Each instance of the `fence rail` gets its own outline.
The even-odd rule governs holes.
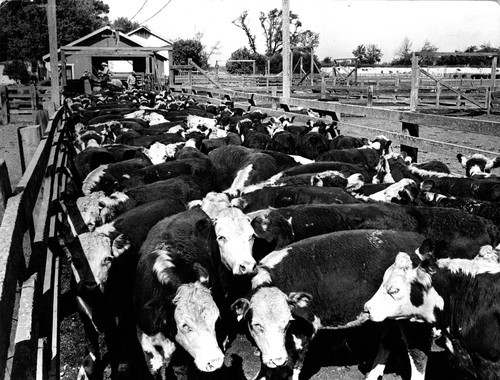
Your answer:
[[[50,119],[43,138],[19,183],[8,201],[0,228],[0,308],[0,379],[35,379],[39,380],[59,378],[59,346],[57,313],[59,276],[59,257],[56,244],[54,244],[58,217],[55,201],[64,189],[66,174],[62,169],[67,156],[61,148],[64,129],[64,111],[61,107]]]
[[[306,98],[336,99],[351,104],[376,105],[410,107],[412,83],[410,75],[385,78],[379,77],[358,77],[357,81],[351,80],[343,80],[336,77],[327,77],[317,74],[313,78],[313,84],[299,85],[301,78],[298,74],[293,76],[291,92],[297,97]],[[435,108],[463,108],[483,109],[489,112],[500,112],[500,81],[496,81],[494,89],[491,87],[492,79],[439,78],[439,82],[434,79],[421,76],[418,81],[418,107],[422,109]],[[275,86],[282,87],[282,77],[265,75],[240,75],[218,74],[188,70],[175,75],[175,86],[185,86],[205,87],[212,86],[215,81],[220,88],[228,88],[246,91],[271,93],[271,87]]]
[[[250,106],[262,110],[271,116],[279,116],[284,114],[295,116],[297,120],[311,119],[310,117],[296,114],[288,111],[295,109],[308,109],[331,117],[342,125],[342,115],[348,115],[380,119],[389,122],[397,122],[402,124],[402,132],[398,133],[385,129],[372,127],[360,124],[355,126],[361,131],[372,135],[383,134],[405,147],[412,147],[415,158],[419,148],[427,151],[439,153],[448,152],[467,154],[480,153],[490,155],[500,155],[500,150],[490,151],[419,137],[418,132],[418,126],[423,126],[481,134],[491,136],[500,137],[500,122],[488,121],[457,117],[452,117],[374,107],[338,103],[332,102],[294,98],[286,98],[259,93],[252,93],[227,89],[216,89],[208,87],[186,86],[173,86],[172,91],[186,93],[197,98],[219,104],[225,101],[228,97],[235,101],[237,106],[244,107]]]
[[[39,110],[43,109],[43,104],[52,101],[51,88],[46,86],[34,86],[36,85],[26,86],[11,85],[7,86],[0,86],[0,107],[2,114],[0,121],[1,124],[7,124],[11,121],[35,121]]]

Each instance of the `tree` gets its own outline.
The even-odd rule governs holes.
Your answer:
[[[282,11],[276,8],[271,10],[267,13],[261,12],[259,18],[260,25],[265,39],[265,56],[269,58],[281,51],[283,43],[282,38]],[[312,30],[301,31],[302,24],[297,14],[290,12],[290,38],[292,46],[305,47],[317,47],[319,44],[319,34],[311,31]],[[251,52],[257,53],[256,44],[256,35],[252,33],[248,24],[248,11],[244,11],[237,19],[233,20],[233,24],[244,31],[248,41]]]
[[[184,65],[188,64],[188,59],[190,58],[198,65],[203,68],[206,68],[207,64],[206,55],[202,43],[197,39],[178,39],[173,42],[172,48],[173,50],[173,60],[175,65]]]
[[[306,48],[311,48],[316,49],[319,45],[319,33],[312,32],[311,30],[305,30],[297,35],[296,40],[296,46]]]
[[[8,76],[11,79],[22,84],[29,84],[30,80],[30,76],[25,62],[21,60],[15,60],[6,64],[4,68],[4,75]]]
[[[426,40],[420,50],[420,51],[425,52],[436,52],[438,49],[438,47],[434,45],[428,40]],[[437,61],[437,57],[427,56],[423,56],[420,61],[420,65],[435,65]]]
[[[49,52],[48,37],[48,30],[45,6],[44,0],[36,0],[32,2],[10,1],[0,9],[0,55],[0,61],[18,59],[32,61],[34,67],[36,62]],[[99,0],[59,0],[56,11],[58,39],[58,46],[67,44],[107,24],[109,19],[105,16],[109,11],[109,6]]]
[[[372,65],[380,61],[382,56],[381,50],[376,44],[370,44],[366,45],[362,44],[358,45],[356,49],[351,52],[357,58],[358,58],[361,64],[365,64]]]
[[[381,50],[377,45],[373,44],[369,44],[367,47],[366,52],[366,63],[371,65],[380,62],[383,55],[381,52]]]
[[[247,47],[243,47],[233,52],[230,57],[231,60],[255,60],[256,68],[257,73],[263,74],[265,72],[266,60],[265,56],[258,53],[254,53],[250,51]],[[226,68],[229,74],[253,74],[253,64],[250,62],[226,62]]]
[[[264,12],[260,12],[259,21],[264,34],[266,47],[266,56],[271,56],[282,49],[283,42],[282,39],[282,10],[275,9],[270,10],[266,15]],[[292,46],[296,44],[299,32],[298,30],[302,25],[297,14],[290,11],[289,21],[290,19],[290,37]]]
[[[256,37],[255,35],[251,33],[250,29],[247,23],[248,13],[248,11],[244,11],[239,17],[231,22],[237,27],[243,30],[245,34],[247,37],[250,49],[251,49],[252,53],[257,53],[256,45],[255,41]]]
[[[113,29],[121,31],[123,33],[128,33],[140,27],[139,23],[135,21],[132,21],[126,17],[119,17],[110,25]]]
[[[412,55],[412,43],[408,37],[405,37],[398,48],[396,49],[395,53],[395,57],[396,57],[392,62],[393,65],[407,65],[405,66],[411,65]]]

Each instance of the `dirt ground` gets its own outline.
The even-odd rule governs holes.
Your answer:
[[[342,344],[330,350],[323,350],[314,354],[321,368],[314,367],[310,370],[311,380],[362,380],[367,368],[360,365],[360,357],[348,345]],[[63,318],[61,325],[61,380],[73,380],[77,378],[78,369],[85,352],[85,339],[82,325],[76,312],[68,312]],[[488,150],[500,154],[500,137],[496,137],[435,128],[422,127],[420,129],[420,137]],[[16,130],[24,124],[12,124],[0,127],[0,159],[4,159],[7,164],[13,189],[21,177],[21,173],[17,135]],[[257,374],[259,367],[259,360],[251,346],[243,336],[239,336],[227,354],[226,361],[234,370],[238,367],[240,374],[239,379],[251,379]],[[353,117],[343,117],[339,128],[343,134],[373,138],[376,134],[357,133],[355,125],[364,125],[397,132],[401,131],[401,124],[386,122],[382,120]],[[436,350],[432,353],[428,373],[432,379],[451,379],[457,376],[450,371],[446,363],[445,353],[440,350]],[[430,152],[419,150],[419,161],[440,160],[447,164],[453,172],[462,173],[463,170],[456,160],[455,154],[447,154],[443,152]],[[391,380],[401,379],[408,370],[406,357],[399,355],[394,355],[387,370],[391,373],[384,378]],[[63,264],[63,282],[61,286],[62,293],[68,292],[70,274],[68,266]],[[479,117],[486,120],[500,121],[500,115]],[[327,333],[322,339],[328,342],[330,338]],[[363,339],[356,344],[363,347]],[[399,152],[399,146],[395,145],[395,151]],[[107,372],[105,378],[110,378]]]

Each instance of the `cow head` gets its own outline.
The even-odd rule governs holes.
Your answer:
[[[224,355],[218,345],[216,337],[215,328],[216,322],[219,317],[219,311],[209,290],[199,282],[186,284],[180,286],[173,301],[175,305],[174,317],[177,329],[175,338],[178,344],[184,348],[194,359],[196,366],[202,371],[207,372],[211,372],[221,367],[224,359]]]
[[[330,171],[325,171],[317,174],[311,177],[311,186],[328,187],[333,187],[346,188],[348,181],[343,174],[337,171],[329,170]]]
[[[312,323],[306,323],[307,329],[300,328],[306,319],[303,318],[304,310],[308,308],[312,298],[308,293],[290,293],[289,297],[276,287],[266,287],[257,288],[248,298],[240,298],[232,305],[232,309],[239,320],[244,320],[251,336],[260,350],[263,364],[270,368],[274,368],[284,365],[288,360],[286,341],[288,340],[295,349],[301,351],[306,349],[308,341],[313,337],[315,330]],[[287,331],[294,319],[295,311],[298,311],[295,317],[302,318],[301,324],[297,324],[291,331],[287,339]],[[315,319],[312,314],[308,313],[309,319]]]
[[[142,148],[142,153],[150,160],[153,165],[162,163],[175,158],[177,151],[183,147],[185,143],[183,142],[169,144],[165,144],[158,142],[156,142],[150,146],[149,149],[145,148]]]
[[[252,255],[252,249],[254,242],[254,231],[252,227],[250,218],[237,208],[232,207],[221,210],[214,221],[215,233],[221,256],[221,260],[226,267],[235,275],[244,275],[253,273],[255,271],[256,263]]]
[[[431,323],[436,321],[436,311],[444,309],[444,301],[432,286],[432,277],[437,268],[436,263],[431,251],[432,247],[430,240],[426,239],[418,250],[418,254],[409,254],[401,252],[397,255],[394,264],[387,269],[384,275],[382,284],[375,294],[365,305],[365,309],[372,321],[380,322],[387,318],[400,319],[407,319]]]
[[[195,200],[188,203],[188,209],[200,208],[212,219],[216,219],[218,214],[223,210],[227,208],[231,207],[231,203],[228,194],[224,193],[213,192],[209,192],[202,200]]]
[[[477,178],[478,177],[490,177],[491,175],[489,174],[493,168],[500,167],[500,156],[495,159],[489,159],[484,156],[480,154],[475,154],[468,158],[461,154],[457,154],[457,158],[459,162],[466,171],[466,176],[469,177],[473,176]]]
[[[87,227],[90,232],[91,232],[97,227],[109,221],[106,217],[102,212],[102,208],[99,202],[100,199],[105,196],[105,193],[101,191],[98,191],[77,199],[76,206],[80,214],[80,217],[82,221]]]
[[[392,148],[391,147],[392,141],[388,139],[385,136],[381,135],[379,136],[378,136],[373,140],[369,142],[369,147],[375,150],[380,154],[378,155],[388,154],[392,152]]]

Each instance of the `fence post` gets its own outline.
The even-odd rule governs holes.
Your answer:
[[[8,91],[6,86],[0,86],[0,124],[3,125],[9,124],[9,115],[7,105]]]
[[[0,158],[0,214],[2,217],[5,211],[8,200],[12,194],[12,190],[8,172],[7,166],[4,160]],[[0,220],[1,223],[1,217]]]
[[[411,83],[410,106],[410,111],[415,112],[417,108],[418,103],[419,77],[420,71],[419,73],[419,68],[418,57],[415,52],[413,52],[412,61],[412,68]]]
[[[324,99],[326,98],[326,80],[324,76],[322,76],[321,79],[321,98]]]
[[[273,110],[277,110],[279,108],[278,106],[278,102],[275,98],[277,97],[277,91],[278,87],[276,86],[272,86],[271,89],[271,96],[273,97],[271,107]]]
[[[491,87],[487,86],[485,90],[485,106],[487,113],[487,115],[489,115],[491,111],[491,91],[492,93]]]
[[[372,85],[368,86],[367,103],[368,108],[373,106],[373,97],[374,87],[375,86]]]
[[[435,104],[436,108],[439,108],[440,106],[440,102],[441,88],[441,84],[438,82],[436,82],[436,100]]]
[[[40,125],[30,126],[22,127],[18,128],[18,138],[19,144],[21,165],[22,173],[24,173],[28,164],[29,164],[34,155],[39,144],[41,140],[41,132]]]

